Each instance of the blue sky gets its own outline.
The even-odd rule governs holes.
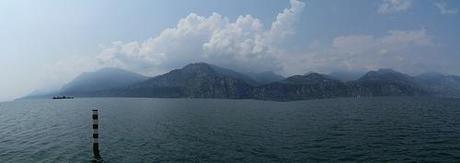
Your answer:
[[[275,71],[286,76],[312,71],[327,72],[342,70],[369,70],[381,68],[390,68],[413,74],[429,71],[435,71],[453,74],[460,74],[460,55],[457,49],[460,41],[460,1],[452,0],[355,0],[351,1],[335,0],[218,0],[183,1],[179,0],[135,0],[131,1],[101,0],[62,1],[54,0],[44,1],[18,0],[16,1],[0,1],[0,71],[3,77],[0,81],[0,101],[13,99],[39,88],[56,88],[69,81],[81,72],[92,71],[102,67],[118,67],[149,75],[156,75],[191,62],[208,62],[241,71]]]

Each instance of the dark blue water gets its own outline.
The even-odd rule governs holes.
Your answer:
[[[383,97],[384,98],[348,98],[289,102],[277,102],[246,100],[179,99],[96,98],[65,100],[34,100],[0,103],[0,162],[89,162],[92,156],[91,149],[91,108],[96,107],[100,110],[101,136],[101,154],[106,162],[155,162],[159,161],[180,162],[303,162],[326,161],[332,162],[357,161],[389,161],[393,162],[408,161],[441,161],[454,162],[460,160],[460,99],[454,99]]]

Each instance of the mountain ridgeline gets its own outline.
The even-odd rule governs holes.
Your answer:
[[[90,73],[86,72],[81,74],[69,83],[62,87],[59,93],[63,95],[84,96],[93,94],[95,92],[108,90],[120,88],[129,85],[135,84],[143,81],[148,79],[148,77],[135,73],[120,69],[114,68],[103,68],[98,71]]]
[[[60,91],[46,95],[48,96],[61,95],[80,97],[141,97],[164,98],[214,98],[237,99],[257,99],[264,100],[285,101],[342,97],[381,96],[427,96],[460,97],[460,77],[437,74],[424,74],[414,77],[388,69],[381,69],[377,71],[371,71],[354,80],[343,80],[331,74],[325,75],[313,72],[303,75],[296,75],[286,78],[270,72],[245,74],[205,63],[193,63],[182,68],[173,70],[165,74],[149,78],[138,74],[118,69],[104,69],[90,73],[84,73],[63,87]]]

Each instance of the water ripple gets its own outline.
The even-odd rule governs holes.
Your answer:
[[[177,99],[142,99],[106,98],[63,100],[36,100],[2,103],[0,110],[0,162],[89,162],[91,158],[91,123],[90,110],[96,106],[101,110],[101,152],[106,162],[287,162],[454,162],[460,160],[460,100],[455,99],[383,97],[352,99],[346,98],[288,102],[283,103],[277,102],[245,100]]]

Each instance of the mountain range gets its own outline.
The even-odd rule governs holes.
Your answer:
[[[356,74],[332,73],[327,75],[313,72],[302,75],[296,75],[285,78],[272,72],[254,73],[242,73],[205,63],[194,63],[155,77],[148,77],[135,73],[115,68],[106,68],[93,72],[83,73],[57,91],[50,93],[25,97],[26,98],[48,98],[54,96],[99,97],[141,97],[164,98],[217,98],[240,99],[253,99],[283,101],[341,97],[382,96],[428,96],[451,97],[460,97],[460,76],[446,75],[435,73],[428,73],[412,76],[389,69],[382,69],[365,73],[358,78]]]

